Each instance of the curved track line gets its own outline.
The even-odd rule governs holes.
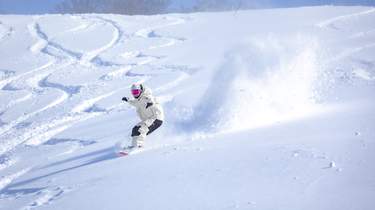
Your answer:
[[[61,57],[58,55],[54,54],[52,50],[55,50],[62,52],[70,58],[80,64],[86,66],[90,66],[94,63],[93,61],[102,53],[113,47],[120,42],[125,33],[123,31],[119,25],[114,21],[101,17],[97,16],[87,17],[83,15],[74,17],[79,18],[93,22],[90,24],[83,24],[74,28],[64,32],[64,34],[86,29],[87,30],[88,28],[98,24],[98,20],[103,24],[110,25],[113,29],[112,38],[109,43],[108,43],[103,46],[91,51],[83,53],[70,50],[55,42],[51,41],[54,38],[49,38],[41,29],[40,25],[35,22],[28,27],[33,29],[39,40],[32,48],[33,52],[37,52],[41,50],[44,51],[43,53],[56,57]],[[52,47],[53,49],[48,51],[48,47]],[[101,63],[106,63],[104,62],[98,62]]]
[[[22,144],[31,145],[38,145],[43,143],[47,141],[54,136],[60,133],[74,125],[74,124],[91,118],[102,113],[80,113],[75,115],[67,114],[59,118],[52,120],[47,123],[43,122],[39,125],[31,126],[21,131],[14,131],[7,134],[2,142],[2,146],[0,148],[0,155],[10,151],[18,145]]]
[[[70,64],[68,63],[64,64],[66,65],[61,65],[52,69],[47,69],[47,73],[40,73],[31,78],[25,79],[26,83],[28,84],[30,89],[31,95],[27,96],[27,98],[20,100],[17,101],[20,102],[36,96],[32,92],[39,90],[42,90],[46,88],[52,88],[56,89],[61,92],[61,96],[58,98],[54,100],[45,106],[35,111],[28,114],[25,114],[14,120],[8,124],[4,124],[6,125],[0,127],[0,136],[6,135],[6,133],[19,124],[25,121],[30,118],[35,116],[40,113],[46,110],[56,106],[60,104],[67,99],[70,95],[74,93],[73,91],[65,90],[69,88],[67,87],[59,87],[58,85],[51,83],[47,82],[47,79],[51,73],[49,72],[51,71],[55,71],[60,68],[62,68]],[[10,108],[9,104],[7,107]]]
[[[3,133],[2,137],[5,137],[5,141],[2,148],[0,148],[0,154],[7,152],[16,146],[23,143],[29,145],[38,145],[46,141],[77,123],[115,110],[120,104],[108,108],[106,112],[85,112],[88,110],[99,101],[114,94],[117,90],[84,101],[74,107],[71,112],[66,113],[62,116],[48,122],[42,122],[11,132]],[[48,36],[43,32],[40,26],[37,22],[32,23],[29,28],[33,35],[37,37],[37,42],[32,49],[36,52],[44,53],[58,60],[64,59],[68,59],[69,62],[65,62],[65,65],[69,65],[75,62],[80,63],[89,64],[102,53],[119,43],[123,35],[121,28],[114,21],[102,18],[97,18],[107,24],[113,25],[114,29],[111,41],[104,46],[93,51],[81,55],[66,49],[62,46],[49,40]],[[28,115],[18,118],[15,123],[9,126],[15,125],[41,112],[65,101],[74,91],[69,87],[48,82],[47,77],[63,65],[54,61],[50,65],[54,64],[54,68],[44,67],[48,70],[42,74],[37,75],[28,80],[31,87],[35,89],[54,88],[64,93],[63,95],[48,105]],[[161,28],[182,23],[183,23],[182,18],[176,21],[156,27],[157,28]],[[64,56],[62,57],[50,50],[55,50],[58,52],[63,52]],[[143,65],[153,61],[151,59],[144,63],[141,62],[136,65]],[[150,56],[154,61],[156,56]],[[31,74],[27,73],[24,76]],[[115,72],[112,76],[117,74]]]
[[[158,26],[149,27],[141,29],[136,32],[135,32],[133,36],[137,36],[139,37],[146,38],[159,37],[159,35],[155,35],[155,31],[159,29],[165,28],[170,26],[179,25],[184,23],[187,21],[183,18],[177,18],[165,17],[164,19],[168,20],[172,20],[172,22],[164,24],[156,25]]]
[[[336,29],[338,28],[333,24],[336,22],[347,20],[352,18],[359,17],[361,16],[370,14],[375,12],[375,8],[374,8],[372,9],[371,9],[363,11],[356,13],[345,15],[335,17],[321,22],[315,25],[318,26],[316,27],[323,28],[330,27]]]
[[[3,109],[3,110],[7,110],[12,107],[19,103],[20,103],[29,99],[32,98],[33,94],[31,93],[29,93],[23,97],[9,101],[9,102]],[[1,131],[0,133],[1,135]]]
[[[335,62],[339,60],[350,56],[351,55],[367,49],[373,48],[375,47],[375,43],[370,43],[372,44],[367,44],[369,45],[362,46],[348,50],[346,50],[329,60],[327,61],[330,62]]]
[[[31,145],[38,145],[46,141],[77,123],[107,113],[105,112],[85,111],[94,105],[98,101],[113,94],[114,92],[108,93],[82,102],[72,109],[73,113],[69,112],[51,121],[38,123],[18,130],[12,128],[18,124],[46,110],[56,106],[62,103],[72,95],[79,92],[80,87],[71,87],[49,82],[48,77],[57,70],[74,63],[87,64],[91,64],[100,54],[114,46],[121,40],[123,33],[117,23],[103,18],[95,18],[106,24],[112,25],[114,29],[112,34],[112,38],[109,43],[95,50],[89,52],[85,54],[72,51],[59,44],[54,42],[44,33],[34,17],[34,22],[28,25],[29,32],[37,41],[29,49],[33,54],[41,53],[51,57],[51,61],[43,66],[19,75],[0,81],[0,87],[2,88],[13,81],[24,80],[29,87],[30,94],[16,102],[24,101],[38,94],[37,91],[42,91],[48,88],[52,88],[62,92],[62,95],[45,106],[29,114],[22,116],[15,120],[0,129],[1,138],[5,140],[1,142],[0,154],[3,154],[13,149],[18,145],[22,144]],[[82,25],[72,29],[67,32],[73,32],[86,29],[90,25]],[[9,184],[13,178],[18,178],[17,174],[11,177],[10,181],[3,182],[3,187]],[[7,104],[8,109],[17,102]],[[35,74],[32,78],[28,76]]]
[[[124,88],[119,89],[90,99],[85,100],[73,108],[71,112],[65,114],[62,118],[56,119],[51,122],[47,124],[43,124],[38,127],[32,129],[28,132],[24,133],[22,138],[27,145],[38,145],[43,143],[47,141],[54,136],[71,127],[75,124],[107,113],[102,111],[94,112],[87,112],[91,107],[95,105],[95,103],[116,93]]]
[[[111,72],[105,75],[100,78],[102,80],[111,80],[115,78],[120,77],[125,74],[132,69],[134,65],[128,65],[124,67],[117,70]]]
[[[120,89],[84,101],[72,109],[72,111],[67,113],[66,114],[48,122],[49,123],[42,122],[38,125],[31,126],[23,130],[21,134],[17,133],[17,131],[9,132],[5,135],[1,135],[6,137],[2,143],[2,147],[0,147],[0,155],[5,153],[11,150],[16,146],[20,144],[32,145],[34,146],[39,145],[47,141],[56,135],[71,127],[75,124],[107,113],[102,111],[94,112],[85,112],[97,102],[116,93],[117,92],[125,88],[120,88]]]
[[[119,25],[115,22],[109,19],[104,18],[102,17],[97,16],[92,18],[100,21],[104,24],[110,25],[114,29],[112,33],[112,37],[111,41],[107,44],[97,49],[83,54],[80,63],[87,66],[91,65],[94,59],[96,58],[102,53],[113,47],[120,42],[124,34],[124,33]]]
[[[84,101],[73,109],[74,112],[79,112],[71,116],[70,112],[61,118],[47,123],[43,123],[37,127],[33,126],[23,131],[21,135],[17,135],[13,138],[10,139],[6,137],[11,137],[13,132],[6,132],[19,123],[39,113],[57,105],[63,102],[71,95],[78,91],[79,87],[69,87],[53,83],[47,81],[48,76],[59,68],[72,64],[74,61],[78,62],[80,56],[64,48],[58,44],[49,41],[47,36],[41,29],[38,23],[35,22],[29,25],[29,29],[32,35],[36,37],[38,41],[33,47],[34,51],[46,54],[55,58],[59,58],[59,55],[55,55],[48,51],[48,47],[56,48],[55,50],[61,51],[68,55],[69,62],[62,65],[54,65],[57,67],[45,73],[37,75],[30,79],[28,79],[31,89],[55,88],[62,92],[63,95],[46,106],[36,111],[21,117],[4,127],[2,127],[2,136],[8,139],[3,148],[1,148],[1,153],[8,151],[18,144],[28,142],[32,144],[36,142],[40,142],[56,135],[69,127],[75,123],[92,117],[96,115],[96,113],[84,114],[80,113],[94,104],[97,101],[112,94],[111,93],[98,97],[88,101]],[[119,29],[115,27],[113,38],[109,44],[101,48],[91,52],[89,58],[92,59],[103,51],[108,49],[120,40],[120,34]],[[106,24],[108,22],[116,24],[107,20]],[[13,78],[14,80],[21,77]],[[29,72],[23,76],[30,74]],[[86,116],[80,116],[82,115],[88,115]],[[7,82],[11,80],[8,79]]]
[[[27,168],[25,169],[24,169],[18,172],[11,175],[1,177],[0,182],[0,191],[5,188],[14,180],[31,170],[31,168]]]
[[[42,71],[47,69],[54,64],[55,64],[55,61],[51,61],[42,66],[32,70],[26,72],[22,74],[7,78],[8,79],[2,80],[0,82],[0,89],[1,89],[5,88],[3,87],[10,83],[21,78],[29,75],[32,74]]]
[[[30,47],[30,51],[34,53],[39,53],[43,51],[47,47],[48,43],[48,37],[43,33],[37,32],[41,30],[40,29],[39,25],[38,25],[34,22],[27,26],[29,31],[32,36],[33,37],[37,39],[37,42]]]
[[[357,39],[362,38],[368,36],[372,34],[375,34],[375,29],[370,29],[372,30],[363,31],[356,33],[347,38],[348,39]]]
[[[149,49],[155,49],[167,47],[175,45],[177,42],[177,40],[173,38],[174,39],[164,37],[162,38],[168,40],[167,43],[154,46],[149,47]]]
[[[177,42],[187,40],[183,38],[178,38],[162,36],[157,34],[155,30],[165,28],[170,26],[182,24],[186,22],[184,18],[169,18],[167,17],[163,19],[172,20],[172,22],[151,27],[144,28],[137,31],[133,33],[132,37],[138,37],[146,39],[150,39],[154,38],[163,39],[167,40],[167,43],[162,44],[148,47],[148,49],[154,49],[172,46],[176,44]],[[147,75],[133,73],[129,71],[134,67],[139,66],[146,65],[154,61],[163,58],[159,56],[146,55],[141,51],[135,51],[131,52],[126,52],[120,55],[126,59],[138,57],[144,57],[149,59],[139,61],[134,64],[128,65],[125,67],[107,74],[101,77],[101,79],[106,80],[110,80],[117,77],[120,77],[125,74],[127,76],[145,76]]]
[[[174,20],[172,22],[165,24],[163,24],[152,27],[145,28],[141,29],[134,33],[134,36],[148,39],[151,38],[157,38],[167,40],[167,43],[162,44],[149,47],[148,49],[154,49],[172,46],[179,42],[187,40],[184,38],[179,38],[167,36],[158,35],[155,30],[161,30],[159,29],[165,28],[176,25],[178,25],[182,24],[186,22],[186,20],[182,18],[177,18],[165,17],[164,19],[170,20]]]
[[[64,102],[70,95],[74,93],[74,90],[70,90],[69,87],[60,86],[57,84],[50,83],[46,80],[52,73],[71,64],[72,60],[69,59],[69,61],[64,63],[57,63],[56,60],[58,56],[51,53],[47,52],[47,48],[52,44],[48,41],[48,38],[45,34],[41,29],[38,23],[34,22],[30,24],[29,23],[28,28],[32,36],[37,39],[37,43],[32,46],[31,49],[34,53],[42,53],[52,57],[53,60],[43,66],[20,75],[4,80],[0,82],[0,87],[2,88],[6,85],[13,81],[21,79],[35,73],[37,74],[32,77],[23,79],[29,87],[29,89],[32,94],[30,97],[38,94],[32,93],[39,90],[43,90],[47,88],[53,88],[57,90],[62,93],[60,97],[54,100],[45,106],[35,111],[28,114],[23,115],[18,118],[10,123],[5,125],[0,128],[0,135],[2,136],[7,135],[7,132],[12,134],[12,129],[19,124],[32,117],[46,110],[56,106]],[[71,57],[71,53],[68,52],[61,47],[58,47],[55,43],[51,46],[66,53]]]
[[[181,75],[175,79],[175,80],[163,85],[164,86],[161,86],[155,89],[155,92],[161,92],[172,89],[175,87],[179,86],[177,85],[179,84],[183,81],[190,77],[190,75],[184,72],[181,72]]]
[[[63,52],[64,56],[74,60],[79,60],[82,56],[82,54],[78,52],[75,52],[71,50],[67,49],[55,42],[51,41],[49,37],[43,32],[38,22],[33,22],[28,26],[29,30],[33,37],[36,37],[38,41],[30,49],[33,53],[37,53],[41,52],[50,56],[61,59],[61,55],[57,55],[53,53],[53,49],[59,52]],[[52,51],[47,48],[53,48]]]
[[[74,113],[81,113],[93,106],[95,103],[103,99],[112,95],[118,91],[112,91],[112,92],[95,97],[91,99],[85,100],[73,108],[72,111]]]
[[[28,114],[23,115],[19,117],[15,120],[11,121],[11,122],[0,127],[0,136],[2,136],[6,135],[8,131],[10,131],[9,133],[15,132],[11,130],[13,128],[30,118],[37,115],[38,114],[61,103],[65,100],[66,100],[67,96],[64,92],[61,97],[53,101],[46,106],[43,107],[35,111]]]
[[[129,51],[131,52],[126,52],[121,54],[120,56],[125,59],[128,59],[137,57],[141,55],[141,52],[139,51]]]
[[[52,189],[44,189],[39,192],[38,193],[39,197],[38,197],[27,206],[21,209],[24,210],[29,210],[40,207],[45,206],[49,204],[55,200],[67,191],[63,188],[59,186]]]
[[[80,23],[82,24],[78,26],[70,29],[60,34],[60,35],[68,33],[73,33],[78,31],[87,30],[92,27],[97,23],[93,22],[81,23],[83,22]],[[71,16],[72,19],[80,19],[82,21],[86,21],[88,19],[86,19],[81,16]]]

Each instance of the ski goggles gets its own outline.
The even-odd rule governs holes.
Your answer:
[[[131,90],[132,95],[135,96],[139,96],[141,94],[141,90],[137,89],[133,89],[135,90]]]

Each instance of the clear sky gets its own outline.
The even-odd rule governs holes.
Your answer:
[[[53,11],[53,9],[56,5],[65,0],[0,0],[0,13],[30,14],[37,13],[47,13],[51,11]]]

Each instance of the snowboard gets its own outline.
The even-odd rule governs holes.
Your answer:
[[[128,146],[123,145],[123,143],[122,142],[118,142],[115,146],[115,152],[119,157],[131,155],[139,153],[143,151],[145,149],[143,148],[137,148],[139,147],[132,148]]]
[[[121,157],[122,156],[126,156],[135,154],[139,153],[143,151],[143,148],[134,148],[128,149],[130,148],[125,148],[117,152],[117,155]]]

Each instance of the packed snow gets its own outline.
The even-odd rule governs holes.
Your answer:
[[[372,162],[375,158],[375,9],[370,7],[344,7],[325,6],[315,7],[186,14],[172,14],[149,16],[129,16],[102,14],[25,16],[21,15],[0,15],[0,209],[161,209],[202,209],[223,210],[228,209],[343,210],[372,210],[375,205],[375,166]],[[162,127],[147,137],[144,151],[123,158],[116,155],[114,146],[119,142],[129,142],[132,128],[138,121],[134,109],[120,99],[124,96],[130,96],[129,87],[136,82],[142,82],[153,90],[165,110],[166,119]]]

